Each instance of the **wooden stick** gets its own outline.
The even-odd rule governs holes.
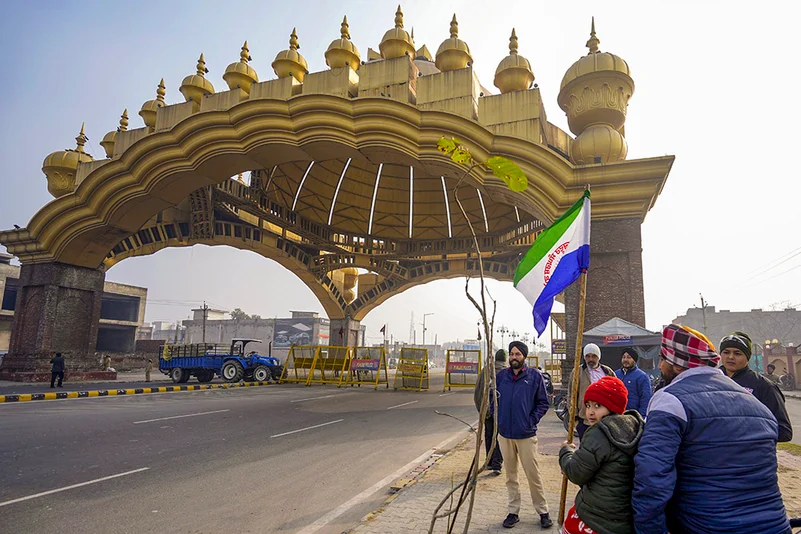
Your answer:
[[[571,377],[572,385],[572,389],[569,404],[568,443],[573,443],[573,437],[576,421],[576,414],[578,398],[578,391],[579,377],[581,362],[585,313],[586,289],[586,283],[587,274],[585,270],[580,276],[580,286],[579,307],[574,366],[574,371]],[[566,509],[566,498],[568,481],[567,476],[563,474],[560,498],[560,505],[558,517],[558,524],[562,525],[564,521]]]

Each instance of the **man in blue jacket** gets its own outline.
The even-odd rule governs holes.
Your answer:
[[[615,371],[615,375],[624,383],[628,391],[628,399],[627,410],[637,410],[644,418],[646,415],[646,411],[652,395],[651,386],[648,375],[637,366],[639,356],[634,349],[624,349],[621,360],[622,368]]]
[[[511,529],[519,520],[519,513],[521,502],[518,478],[518,457],[528,481],[533,505],[539,515],[542,528],[550,528],[552,524],[537,461],[537,425],[548,409],[549,403],[542,375],[537,369],[526,365],[528,346],[520,341],[512,341],[509,346],[509,367],[499,372],[496,377],[496,389],[498,393],[498,409],[497,413],[498,441],[506,466],[506,483],[509,496],[508,507],[508,515],[502,525]]]
[[[720,358],[707,337],[687,327],[670,325],[663,330],[660,371],[669,384],[655,393],[648,409],[647,420],[635,460],[634,490],[632,495],[635,529],[640,534],[688,533],[693,532],[783,534],[791,532],[778,484],[776,450],[779,426],[771,412],[752,395],[728,378],[717,368]]]

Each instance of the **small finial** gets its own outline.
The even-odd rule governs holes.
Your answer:
[[[410,38],[413,43],[414,40],[414,27],[411,28]]]
[[[205,65],[206,65],[203,52],[202,54],[201,52],[197,65],[197,75],[203,77],[204,77],[205,74],[209,72],[209,68],[208,70]]]
[[[458,38],[458,23],[456,17],[455,13],[450,24],[450,37],[453,38]]]
[[[246,39],[241,49],[240,56],[240,62],[244,63],[248,63],[248,62],[253,60],[249,53],[248,42]]]
[[[515,29],[513,28],[510,38],[509,47],[510,55],[514,55],[518,54],[518,40]]]
[[[344,39],[350,40],[349,27],[348,21],[347,20],[347,16],[345,16],[341,25],[341,38]]]
[[[157,96],[156,100],[162,103],[164,103],[164,98],[166,94],[166,88],[164,83],[164,79],[162,77],[159,84],[156,92]]]
[[[80,152],[84,152],[84,146],[88,139],[85,134],[85,123],[82,123],[81,129],[79,135],[75,138],[77,145],[76,151]]]
[[[297,34],[296,32],[296,28],[293,28],[292,32],[290,36],[289,44],[289,48],[292,50],[298,50],[300,47]]]
[[[591,30],[591,34],[590,38],[587,42],[586,45],[589,49],[592,54],[600,52],[598,46],[600,42],[596,35],[595,25],[594,20],[594,15],[592,18]]]
[[[127,131],[128,126],[129,124],[129,120],[127,108],[126,108],[121,116],[118,131]]]
[[[404,27],[403,22],[403,13],[399,4],[396,12],[394,21],[395,23],[395,28],[397,28],[401,29]]]

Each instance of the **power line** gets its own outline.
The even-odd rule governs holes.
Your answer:
[[[748,281],[758,277],[767,272],[777,267],[798,256],[801,255],[801,248],[800,248],[790,253],[789,257],[787,257],[777,263],[762,270],[756,274],[745,280]]]

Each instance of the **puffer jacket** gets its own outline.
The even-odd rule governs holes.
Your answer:
[[[482,372],[479,374],[474,392],[474,403],[476,407],[476,410],[480,412],[482,395],[484,386],[484,371],[482,368]],[[490,394],[490,402],[489,409],[487,413],[487,418],[491,417],[495,411],[495,405],[493,392],[491,389]],[[506,368],[505,362],[499,361],[494,361],[494,370],[496,374]]]
[[[615,374],[626,386],[628,394],[627,410],[636,410],[643,416],[645,416],[652,394],[650,379],[647,374],[635,365],[632,369],[627,371],[623,368],[616,370]]]
[[[506,439],[525,439],[535,436],[537,431],[537,425],[549,408],[549,403],[542,375],[537,369],[525,366],[515,378],[512,368],[507,368],[496,374],[496,387],[498,394],[498,408],[497,415],[498,433]]]
[[[583,363],[580,368],[578,396],[578,401],[577,408],[575,412],[581,420],[586,420],[586,410],[583,399],[584,394],[591,383],[591,378],[586,363]],[[572,392],[575,370],[574,368],[568,386],[568,399],[572,399]],[[606,376],[615,376],[614,371],[608,366],[601,364],[600,366]]]
[[[637,410],[630,410],[621,415],[615,414],[606,416],[588,429],[585,433],[579,449],[567,446],[562,447],[559,456],[559,466],[572,483],[582,486],[575,499],[576,511],[583,522],[599,534],[631,534],[635,533],[631,503],[631,496],[634,473],[634,455],[643,432],[644,420]]]
[[[719,533],[785,534],[790,529],[778,483],[776,449],[778,430],[776,419],[762,403],[715,368],[699,367],[683,371],[668,385],[654,394],[648,409],[647,421],[635,460],[635,473],[632,503],[636,531],[641,534]]]

